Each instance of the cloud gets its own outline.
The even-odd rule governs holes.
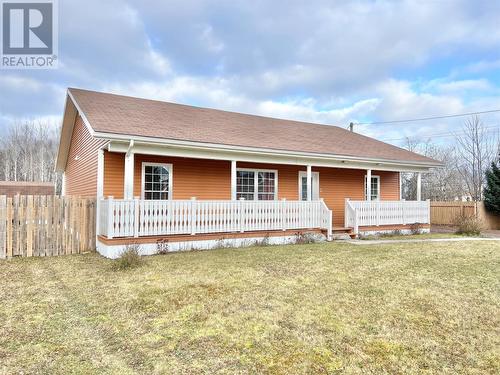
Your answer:
[[[97,1],[60,1],[60,68],[54,71],[2,71],[0,77],[0,120],[36,116],[61,116],[65,87],[72,86],[250,113],[346,126],[349,121],[365,122],[427,116],[498,107],[499,80],[495,77],[500,66],[500,30],[497,25],[500,3],[485,1],[424,2],[420,1],[334,1],[322,0],[308,3],[296,0],[284,2],[225,0],[215,2],[198,0],[144,1],[121,0]],[[360,126],[358,130],[379,138],[429,134],[436,130],[449,129],[457,123],[443,122],[378,127]]]

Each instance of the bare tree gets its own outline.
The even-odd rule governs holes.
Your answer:
[[[461,177],[465,187],[468,196],[474,201],[481,201],[485,179],[485,171],[491,162],[495,157],[496,137],[489,135],[479,116],[472,116],[465,121],[462,133],[456,136],[457,146],[457,170]]]
[[[58,127],[46,122],[38,121],[27,121],[17,123],[11,126],[0,141],[0,180],[13,181],[30,181],[53,182],[60,186],[60,176],[56,174],[54,168],[58,142]]]
[[[440,168],[433,169],[430,173],[423,174],[422,179],[422,198],[434,200],[453,200],[463,195],[463,189],[460,180],[461,178],[456,169],[456,154],[452,145],[440,146],[432,143],[430,139],[425,142],[408,138],[404,147],[409,150],[424,155],[442,162],[444,166]],[[416,173],[402,173],[402,197],[408,200],[412,200],[416,199],[417,193],[417,177]]]

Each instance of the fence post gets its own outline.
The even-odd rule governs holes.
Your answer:
[[[287,227],[286,225],[287,217],[286,202],[286,198],[284,198],[282,199],[281,210],[281,218],[282,230],[285,231],[286,231]]]
[[[195,235],[196,233],[196,197],[192,197],[191,200],[191,219],[190,217],[191,225],[191,235]]]
[[[27,209],[26,213],[27,229],[27,236],[26,240],[27,250],[26,255],[29,257],[33,256],[33,229],[32,231],[33,223],[33,196],[28,196],[27,199]]]
[[[354,233],[357,234],[358,234],[359,230],[358,223],[358,209],[354,209]]]
[[[349,204],[350,198],[345,198],[344,211],[344,225],[345,227],[349,227],[349,218],[350,214],[349,209]]]
[[[333,211],[327,209],[327,236],[328,240],[332,240],[333,230]],[[326,203],[325,205],[324,200],[322,197],[321,200],[322,207],[327,208]]]
[[[243,233],[244,231],[244,211],[243,213],[244,207],[244,198],[240,198],[238,205],[239,209],[239,219],[240,233]]]
[[[7,224],[6,226],[7,218],[7,196],[0,196],[0,259],[6,259],[7,235]]]
[[[139,237],[139,232],[140,212],[140,204],[139,197],[135,196],[137,197],[134,197],[134,237],[137,238]]]
[[[109,196],[108,201],[108,213],[107,218],[108,222],[107,229],[107,238],[112,240],[114,231],[113,232],[114,218],[114,207],[113,196]]]
[[[431,203],[430,199],[427,199],[427,224],[431,224]]]

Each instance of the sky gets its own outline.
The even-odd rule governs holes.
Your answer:
[[[417,1],[238,1],[167,0],[163,1],[88,0],[84,1],[60,0],[59,5],[59,67],[54,70],[0,70],[0,135],[11,124],[28,119],[40,119],[60,124],[67,87],[75,87],[247,113],[348,127],[349,122],[386,121],[496,109],[500,108],[500,1],[421,0]],[[403,144],[405,136],[425,140],[430,137],[437,142],[447,142],[449,133],[459,131],[465,118],[379,125],[357,125],[356,131],[396,144]],[[500,126],[500,113],[482,115],[483,122],[495,133]]]

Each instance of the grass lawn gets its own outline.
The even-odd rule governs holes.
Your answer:
[[[373,245],[359,246],[337,243],[221,250],[172,254],[147,258],[140,268],[116,271],[112,262],[94,254],[37,259],[18,259],[0,262],[0,373],[42,373],[59,374],[82,373],[145,374],[162,373],[291,374],[354,373],[477,373],[500,373],[500,247],[498,242],[464,242]]]
[[[457,238],[472,237],[470,236],[453,233],[426,233],[411,235],[413,234],[405,235],[397,235],[389,233],[390,234],[375,235],[371,235],[363,236],[359,239],[366,240],[395,240],[428,239],[442,239]]]

